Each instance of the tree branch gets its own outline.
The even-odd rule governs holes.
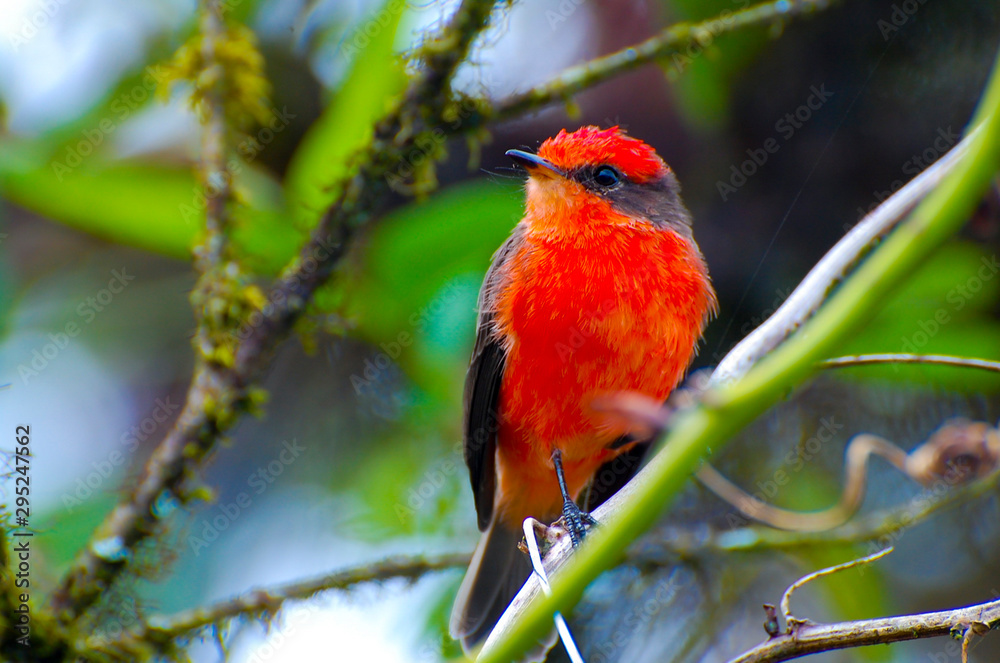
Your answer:
[[[948,355],[925,355],[902,353],[878,353],[838,357],[826,360],[821,364],[826,368],[835,368],[885,364],[911,364],[934,365],[962,368],[973,368],[986,371],[1000,373],[1000,362],[996,361],[983,359]]]
[[[972,634],[981,635],[1000,624],[1000,599],[964,608],[911,615],[829,624],[801,623],[792,632],[773,637],[751,650],[734,659],[728,663],[776,663],[820,652],[948,635],[956,635],[966,638]]]
[[[766,550],[847,545],[879,539],[886,536],[895,537],[902,530],[920,523],[937,514],[971,502],[997,489],[1000,479],[1000,472],[995,472],[988,476],[928,497],[926,491],[901,504],[869,513],[829,530],[808,532],[780,530],[760,525],[752,525],[730,529],[680,528],[669,528],[659,540],[641,543],[629,556],[632,560],[647,562],[665,559],[669,555],[688,557],[705,552],[748,552]]]
[[[512,118],[556,101],[567,100],[576,93],[646,64],[675,56],[675,64],[682,68],[721,35],[747,28],[781,23],[826,9],[831,3],[824,0],[776,0],[759,4],[734,12],[726,10],[716,17],[699,23],[678,23],[668,27],[655,36],[647,40],[566,70],[550,81],[500,101],[490,111],[489,119],[494,121]]]
[[[176,423],[153,454],[137,486],[108,516],[66,574],[53,600],[62,622],[72,621],[97,601],[103,590],[125,570],[136,544],[157,532],[166,513],[159,506],[163,497],[175,496],[184,504],[191,499],[184,489],[225,432],[255,403],[252,387],[279,342],[286,337],[318,286],[325,282],[344,253],[346,242],[356,228],[386,205],[386,173],[403,163],[415,136],[415,128],[426,127],[427,118],[440,118],[448,105],[450,77],[466,55],[473,40],[485,27],[493,6],[492,0],[464,0],[437,40],[430,42],[423,51],[424,67],[411,84],[403,102],[376,129],[374,141],[359,158],[362,165],[324,217],[298,257],[284,271],[262,311],[261,323],[227,356],[197,368],[182,411]],[[210,11],[216,0],[206,0]],[[199,339],[205,330],[199,324]]]
[[[168,616],[154,616],[110,644],[100,639],[89,640],[87,646],[106,650],[129,649],[143,642],[163,646],[203,628],[220,625],[227,620],[239,617],[256,617],[276,614],[286,601],[307,599],[321,592],[332,590],[348,590],[360,584],[397,579],[417,580],[429,573],[467,566],[471,557],[466,552],[427,557],[398,556],[305,580],[301,580],[272,587],[251,590],[241,595],[208,606],[191,609]]]
[[[232,197],[232,181],[226,168],[227,150],[227,128],[222,85],[225,75],[223,68],[217,57],[217,49],[225,34],[225,25],[219,0],[204,0],[201,22],[202,45],[201,51],[206,77],[210,80],[202,99],[205,117],[205,126],[202,133],[200,172],[206,205],[206,218],[203,244],[194,250],[195,268],[203,274],[210,272],[221,262],[228,236],[229,218],[228,206]]]

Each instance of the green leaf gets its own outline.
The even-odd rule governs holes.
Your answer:
[[[374,227],[363,244],[363,252],[343,277],[320,293],[315,302],[322,309],[341,313],[352,320],[352,333],[393,356],[417,385],[440,398],[455,388],[454,373],[467,362],[474,332],[476,297],[490,258],[520,218],[523,207],[523,191],[516,187],[490,180],[476,180],[447,188],[429,199],[394,210]]]
[[[203,226],[204,204],[201,191],[191,167],[138,162],[108,162],[96,156],[72,168],[60,160],[45,161],[37,145],[11,143],[3,146],[4,159],[0,159],[0,190],[5,198],[39,215],[107,240],[184,260],[190,259],[190,249]],[[262,273],[275,273],[293,254],[302,237],[284,218],[279,185],[262,171],[240,166],[235,177],[237,189],[246,196],[245,204],[234,206],[234,242],[252,270]]]
[[[191,206],[200,194],[190,169],[130,163],[96,167],[85,164],[70,172],[63,170],[66,166],[54,162],[24,169],[0,167],[0,188],[6,198],[31,211],[67,225],[106,239],[182,259],[189,257],[191,245],[200,225],[201,215],[191,207],[191,217],[186,219],[184,209]]]
[[[705,35],[703,40],[694,42],[676,54],[663,60],[661,64],[669,80],[673,81],[678,109],[689,126],[706,131],[712,131],[729,122],[731,92],[739,76],[750,66],[768,41],[766,30],[758,29],[720,35]],[[670,8],[680,19],[694,22],[746,8],[750,2],[723,0],[678,0],[670,4]]]
[[[289,210],[295,227],[311,227],[336,197],[338,190],[334,184],[344,181],[352,170],[351,157],[372,140],[374,123],[388,111],[392,102],[404,88],[406,79],[402,66],[393,53],[393,42],[405,4],[388,0],[379,12],[346,37],[344,49],[351,50],[356,42],[366,44],[359,50],[349,75],[337,93],[334,101],[310,128],[295,152],[289,165],[285,183]]]
[[[899,352],[923,354],[945,354],[1000,359],[1000,326],[992,313],[1000,297],[1000,279],[990,252],[970,242],[953,241],[943,247],[912,275],[898,292],[884,303],[879,312],[862,331],[845,345],[842,354],[862,354],[872,352]],[[851,373],[901,382],[923,381],[933,376],[936,383],[958,391],[974,391],[990,388],[996,384],[995,376],[985,372],[923,365],[888,365],[852,369]]]

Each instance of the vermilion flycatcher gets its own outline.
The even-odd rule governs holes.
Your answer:
[[[692,236],[690,216],[680,198],[676,176],[648,144],[625,135],[618,127],[603,130],[590,126],[546,140],[535,155],[515,149],[506,153],[529,172],[525,216],[493,258],[480,293],[477,337],[465,386],[464,445],[482,536],[458,595],[451,620],[451,632],[469,650],[486,637],[531,572],[527,559],[518,549],[523,519],[530,516],[547,523],[563,514],[575,544],[589,519],[575,504],[599,469],[640,442],[629,436],[626,424],[603,417],[592,406],[596,398],[622,392],[637,392],[662,402],[680,381],[716,303],[704,259]]]

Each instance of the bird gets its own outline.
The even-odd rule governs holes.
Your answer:
[[[682,378],[696,353],[697,345],[718,304],[705,260],[692,234],[692,218],[681,199],[678,178],[651,146],[618,128],[584,127],[546,139],[534,153],[513,148],[505,153],[527,172],[525,214],[493,257],[479,294],[476,338],[465,383],[463,441],[481,536],[454,604],[449,630],[468,653],[480,647],[532,571],[525,555],[518,549],[524,520],[529,517],[548,523],[563,518],[575,547],[594,521],[580,505],[593,509],[631,478],[649,441],[633,436],[627,423],[608,416],[600,401],[629,392],[663,403]]]

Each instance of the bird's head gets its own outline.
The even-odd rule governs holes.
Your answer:
[[[577,231],[594,224],[611,225],[648,224],[655,228],[672,229],[690,238],[690,217],[679,196],[680,187],[672,171],[648,144],[628,136],[617,126],[604,130],[594,126],[585,126],[571,133],[562,130],[558,135],[543,142],[536,155],[516,149],[505,153],[528,171],[527,210],[529,222],[550,230]]]

